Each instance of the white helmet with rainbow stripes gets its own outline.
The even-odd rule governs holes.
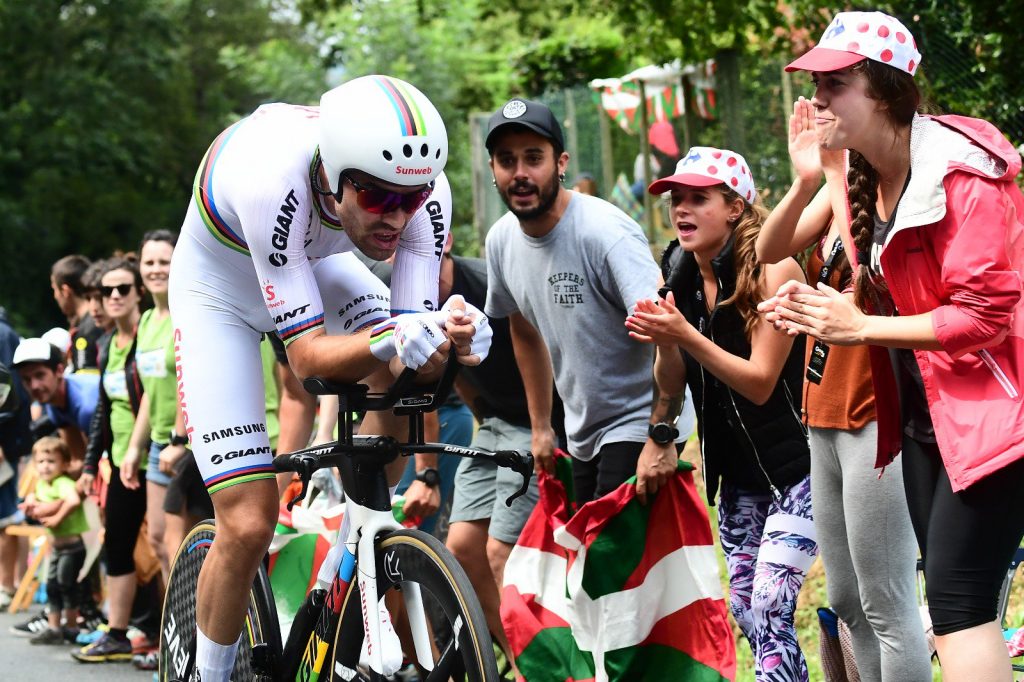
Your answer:
[[[362,171],[380,180],[398,185],[415,186],[431,182],[442,172],[448,157],[448,139],[444,124],[438,111],[425,95],[409,83],[389,76],[371,75],[351,80],[325,93],[320,100],[320,154],[333,194],[339,194],[342,174],[352,170]]]

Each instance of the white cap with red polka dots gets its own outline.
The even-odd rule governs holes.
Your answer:
[[[804,70],[809,71],[828,72],[846,68],[867,58],[896,68],[914,76],[922,58],[912,34],[898,19],[881,12],[842,12],[837,14],[820,39],[818,45],[787,66],[786,71]]]
[[[692,147],[678,163],[672,176],[656,180],[649,186],[648,191],[652,194],[658,195],[672,190],[674,186],[686,186],[707,187],[722,183],[732,189],[749,203],[754,203],[757,198],[757,193],[748,164],[740,154],[727,150],[699,146]]]

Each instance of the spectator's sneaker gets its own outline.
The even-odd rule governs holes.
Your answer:
[[[133,654],[144,654],[159,648],[159,641],[158,637],[148,635],[144,632],[133,627],[129,629],[128,638],[132,645]]]
[[[13,600],[13,593],[3,589],[0,589],[0,611],[4,611],[9,608]]]
[[[10,633],[20,637],[32,637],[49,628],[49,624],[45,612],[42,612],[22,623],[14,625],[9,628]]]
[[[67,626],[61,628],[62,635],[66,643],[72,644],[76,644],[80,631],[78,627],[65,627]]]
[[[75,643],[82,645],[88,645],[97,641],[108,631],[108,627],[104,624],[94,630],[90,631],[84,629],[80,630],[76,638]]]
[[[46,629],[34,635],[29,639],[29,643],[35,645],[61,645],[66,643],[61,629],[54,629],[47,627]]]
[[[130,661],[132,657],[132,644],[127,639],[119,640],[108,633],[106,633],[93,644],[83,647],[78,651],[71,652],[72,657],[82,663],[94,663],[124,661]]]
[[[146,653],[133,655],[132,662],[135,668],[141,670],[157,670],[158,666],[158,654],[156,650],[153,650]]]
[[[106,626],[106,621],[102,613],[98,610],[94,609],[91,613],[79,616],[78,623],[79,629],[85,632],[90,632],[98,630]]]

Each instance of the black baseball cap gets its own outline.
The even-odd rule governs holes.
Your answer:
[[[549,108],[540,102],[518,98],[512,98],[490,117],[485,144],[488,152],[492,152],[493,142],[497,132],[504,127],[514,125],[523,126],[539,134],[552,141],[557,151],[563,151],[565,147],[562,130],[558,121]]]

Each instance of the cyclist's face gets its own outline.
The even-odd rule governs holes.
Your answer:
[[[143,283],[147,290],[155,296],[166,294],[168,286],[168,278],[173,247],[169,242],[152,240],[147,242],[141,247],[139,267]]]
[[[559,175],[564,173],[568,160],[568,154],[564,152],[556,158],[553,145],[547,138],[529,129],[515,127],[499,135],[494,144],[490,162],[498,192],[511,212],[522,221],[534,220],[546,214],[554,205],[560,189]]]
[[[406,211],[400,204],[395,210],[380,214],[367,211],[360,206],[357,199],[358,190],[349,179],[344,178],[342,188],[342,199],[339,205],[335,202],[336,213],[346,233],[355,245],[369,258],[379,261],[389,260],[394,254],[407,223],[416,210]],[[352,178],[362,188],[381,189],[403,194],[412,194],[421,192],[425,185],[409,187],[385,182],[358,171],[351,171]]]

